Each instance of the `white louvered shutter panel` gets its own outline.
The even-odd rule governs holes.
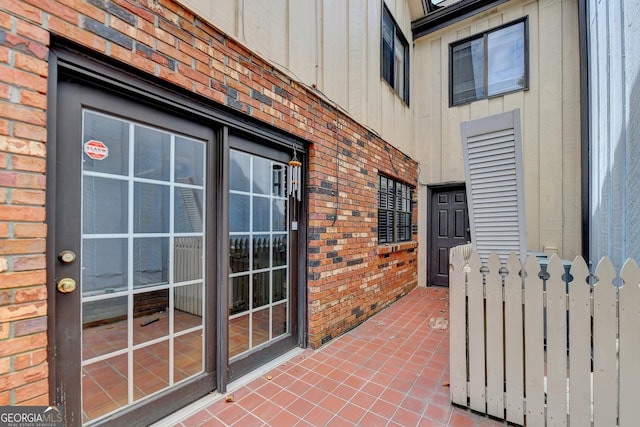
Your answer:
[[[485,262],[491,252],[495,250],[504,262],[512,251],[523,259],[526,255],[526,236],[524,206],[524,193],[520,120],[520,109],[509,112],[461,123],[461,133],[464,159],[472,245]]]

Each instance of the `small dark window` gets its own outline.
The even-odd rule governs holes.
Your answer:
[[[451,105],[458,105],[495,96],[527,89],[528,85],[528,51],[527,20],[525,19],[486,32],[450,45],[450,62],[451,78],[450,93]]]
[[[391,16],[386,6],[384,6],[382,17],[382,44],[381,48],[382,66],[381,73],[383,77],[402,99],[405,103],[409,104],[409,54],[408,43],[397,25]]]
[[[412,194],[412,187],[384,176],[379,176],[378,228],[378,243],[385,243],[402,242],[411,240]]]

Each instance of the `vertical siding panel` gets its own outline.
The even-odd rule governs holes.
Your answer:
[[[640,26],[636,25],[637,19],[640,15],[640,3],[636,0],[618,0],[623,2],[624,21],[622,26],[624,30],[624,64],[626,117],[625,115],[627,137],[626,174],[627,192],[624,229],[626,234],[626,252],[625,257],[630,257],[640,261],[640,246],[636,243],[640,241],[640,211],[637,207],[637,202],[640,198],[640,170],[637,166],[640,160],[640,134],[640,57],[637,53],[640,42]]]
[[[625,258],[625,244],[619,244],[625,240],[624,223],[626,200],[626,184],[625,180],[626,160],[626,128],[624,120],[626,115],[624,99],[625,99],[624,83],[625,79],[623,65],[625,55],[623,49],[623,37],[624,27],[622,19],[621,2],[617,0],[608,2],[608,39],[607,43],[609,88],[608,115],[608,139],[611,145],[610,152],[609,174],[611,182],[611,192],[609,196],[611,200],[610,213],[612,221],[621,225],[609,227],[611,245],[610,250],[606,255],[620,269]]]
[[[369,60],[367,68],[368,97],[371,101],[367,107],[367,112],[366,123],[379,129],[382,122],[382,92],[384,84],[381,78],[381,58],[380,54],[381,32],[381,16],[382,6],[380,1],[371,2],[367,8],[367,27],[370,32],[367,39],[368,59]]]
[[[619,294],[620,308],[619,320],[620,326],[620,350],[619,359],[620,381],[620,406],[619,423],[620,427],[630,427],[638,424],[638,409],[637,389],[640,382],[640,366],[638,359],[640,352],[640,269],[635,261],[629,259],[625,264],[620,275],[624,282]]]
[[[558,426],[563,426],[567,424],[567,300],[565,283],[563,279],[564,270],[561,260],[557,255],[553,255],[547,267],[549,278],[546,282],[547,305],[546,309],[547,323],[546,336],[547,350],[546,354],[547,366],[547,421],[549,425]]]
[[[239,7],[238,0],[230,0],[216,3],[214,13],[214,3],[209,0],[178,0],[178,2],[184,5],[194,12],[205,18],[210,18],[215,16],[215,23],[217,28],[226,33],[236,38],[240,37],[238,30],[238,25]]]
[[[508,274],[505,279],[505,338],[506,406],[506,420],[512,423],[523,425],[524,421],[524,383],[523,318],[524,308],[522,302],[522,280],[520,274],[522,267],[520,259],[512,252],[506,263]]]
[[[562,180],[563,162],[562,149],[563,145],[562,136],[562,48],[559,31],[562,27],[562,9],[560,1],[548,2],[540,2],[539,16],[540,22],[539,44],[540,112],[540,131],[539,140],[541,156],[539,163],[540,173],[539,190],[544,201],[540,205],[540,214],[545,223],[540,228],[540,238],[543,245],[561,249],[563,226],[563,217],[557,213],[563,212],[562,205],[562,187],[558,185]]]
[[[612,194],[611,183],[608,179],[608,172],[610,145],[608,138],[609,128],[608,124],[609,92],[607,35],[609,31],[607,17],[608,2],[592,1],[590,10],[595,13],[595,17],[591,19],[592,25],[592,49],[592,57],[595,69],[591,76],[598,81],[597,86],[591,93],[592,100],[598,104],[596,108],[592,109],[593,125],[598,131],[592,135],[592,141],[597,141],[591,151],[600,155],[595,156],[594,175],[591,186],[596,192],[592,201],[594,214],[603,225],[599,231],[599,239],[594,240],[594,247],[598,248],[594,255],[600,258],[606,255],[610,256],[613,252],[608,234],[609,212],[610,198]]]
[[[348,57],[349,61],[348,72],[348,108],[350,113],[359,120],[363,120],[367,116],[364,112],[367,106],[366,97],[367,80],[366,71],[368,60],[366,53],[367,22],[365,18],[366,14],[367,3],[362,0],[349,0],[348,21]]]
[[[529,255],[525,264],[526,279],[524,284],[525,302],[525,389],[527,426],[545,426],[544,380],[545,376],[544,369],[543,304],[543,285],[538,276],[540,268],[537,258],[533,255]]]
[[[499,256],[493,251],[488,260],[489,271],[486,277],[486,318],[487,324],[486,328],[487,334],[486,344],[487,352],[487,393],[487,414],[504,419],[504,353],[503,330],[504,326],[503,311],[503,291],[502,278],[499,272],[501,266]]]
[[[465,266],[465,260],[462,252],[451,249],[451,266],[449,274],[449,285],[450,341],[450,355],[449,359],[450,367],[450,394],[452,402],[466,407],[468,403],[467,396],[467,368],[468,364],[467,341],[467,333],[466,312],[467,312],[465,272],[463,270]]]
[[[348,68],[349,64],[348,37],[348,3],[343,0],[326,0],[322,2],[323,12],[323,56],[322,54],[324,65],[323,70],[324,74],[323,76],[324,88],[321,89],[327,96],[344,108],[348,107]]]
[[[570,343],[569,364],[570,388],[569,403],[570,413],[569,422],[572,427],[578,427],[589,426],[591,422],[591,302],[591,286],[587,282],[589,270],[585,262],[581,257],[577,257],[573,263],[570,273],[573,278],[569,285],[569,337]]]
[[[470,406],[471,409],[484,413],[486,412],[485,391],[485,359],[486,355],[485,342],[485,327],[484,294],[483,278],[480,269],[482,265],[479,255],[475,252],[473,252],[468,262],[470,270],[468,274],[468,297],[469,347],[469,384]]]
[[[617,381],[617,363],[616,350],[617,326],[616,288],[611,283],[616,276],[616,272],[608,258],[603,258],[599,263],[595,273],[598,278],[598,282],[594,288],[593,339],[593,372],[594,426],[615,426],[617,421],[618,396]]]
[[[524,166],[525,200],[527,239],[530,249],[538,248],[543,249],[540,237],[541,215],[540,204],[545,195],[541,195],[540,186],[541,173],[540,166],[540,130],[542,126],[540,120],[540,88],[541,84],[539,71],[540,55],[539,30],[540,22],[537,2],[532,2],[524,5],[524,15],[528,16],[529,28],[529,90],[523,94],[522,127],[522,139]]]
[[[322,33],[318,31],[316,15],[316,0],[290,0],[288,12],[288,26],[289,30],[288,39],[288,44],[289,48],[288,57],[289,68],[303,81],[318,84],[316,80],[316,68],[319,59],[318,56],[317,41]],[[315,13],[308,13],[312,11]]]
[[[450,142],[460,140],[460,123],[470,119],[470,104],[449,108],[449,47],[451,43],[466,37],[472,34],[470,26],[466,26],[453,33],[444,35],[442,56],[443,60],[443,71],[446,72],[447,79],[443,79],[442,93],[443,101],[443,116],[442,125],[440,161],[442,165],[441,179],[445,182],[459,179],[464,179],[464,171],[463,164],[459,161],[462,157],[461,151],[457,156],[451,152],[458,149]]]
[[[267,3],[259,0],[245,0],[242,2],[243,12],[238,14],[240,37],[240,41],[249,46],[253,50],[274,62],[281,65],[288,66],[287,56],[288,44],[286,43],[288,34],[287,21],[288,12],[286,2],[286,0],[274,0]]]
[[[487,115],[497,114],[505,111],[505,105],[511,105],[511,108],[517,108],[516,105],[522,105],[520,104],[507,104],[507,96],[500,96],[488,100],[487,111]],[[509,21],[509,19],[504,17],[504,12],[491,16],[488,21],[488,29],[496,28],[505,23]],[[514,8],[508,10],[516,10]]]
[[[580,66],[578,31],[578,2],[571,0],[562,0],[562,11],[562,111],[563,123],[562,138],[563,173],[562,210],[570,220],[563,221],[562,249],[565,257],[574,256],[582,252],[581,245],[582,221],[580,221],[581,215],[581,164],[580,115],[574,113],[580,110],[580,81],[576,73]]]
[[[437,78],[431,79],[427,79],[430,86],[431,95],[430,100],[430,113],[431,117],[430,126],[428,133],[432,139],[431,144],[432,150],[428,159],[431,159],[430,166],[433,169],[431,173],[431,182],[439,182],[446,181],[443,170],[442,153],[444,149],[443,130],[443,112],[447,113],[448,107],[448,45],[443,42],[442,38],[438,38],[430,42],[430,53],[431,69]]]

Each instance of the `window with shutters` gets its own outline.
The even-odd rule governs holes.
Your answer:
[[[387,177],[380,175],[379,180],[378,215],[378,243],[389,243],[411,241],[412,191],[411,187]]]
[[[527,22],[526,18],[460,41],[450,45],[450,106],[462,105],[473,101],[523,90],[528,89],[528,51]]]
[[[393,19],[386,6],[383,7],[382,26],[381,57],[381,72],[382,76],[401,98],[405,103],[409,104],[409,51],[408,42]]]

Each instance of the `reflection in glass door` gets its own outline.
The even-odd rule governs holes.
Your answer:
[[[204,312],[205,159],[205,146],[203,142],[95,112],[84,110],[83,115],[82,209],[82,397],[83,423],[89,423],[156,394],[204,371]]]
[[[229,285],[229,361],[240,358],[256,351],[283,337],[290,335],[289,307],[288,228],[286,182],[286,164],[231,149],[230,160],[229,228],[230,232]]]

